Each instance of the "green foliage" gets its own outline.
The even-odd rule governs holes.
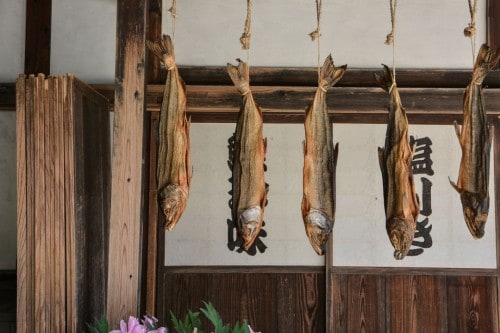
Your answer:
[[[224,325],[222,320],[219,314],[216,310],[214,306],[209,302],[203,302],[206,307],[200,309],[204,314],[212,323],[215,329],[215,333],[249,333],[248,324],[244,323],[240,324],[237,322],[231,332],[231,326],[228,324]]]
[[[203,333],[200,328],[201,328],[201,322],[199,318],[199,312],[193,312],[190,310],[185,316],[183,321],[176,318],[176,317],[171,311],[170,313],[172,322],[177,333],[192,333],[195,327],[198,329],[197,333]]]
[[[99,320],[96,319],[94,325],[87,323],[86,324],[89,330],[89,333],[108,333],[109,331],[109,327],[107,319],[106,320],[105,316],[102,316]]]

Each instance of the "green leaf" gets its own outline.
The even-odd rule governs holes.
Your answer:
[[[89,330],[89,333],[107,333],[109,332],[107,319],[103,316],[98,320],[96,318],[95,322],[95,326],[88,323],[86,323],[87,326]]]
[[[224,325],[220,316],[213,305],[209,302],[207,303],[203,301],[204,305],[205,305],[205,309],[203,308],[200,309],[205,315],[212,323],[213,324],[215,329],[215,333],[229,333],[230,331],[230,326],[228,325]]]

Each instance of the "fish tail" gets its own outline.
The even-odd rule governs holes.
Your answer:
[[[326,57],[326,58],[320,70],[319,86],[325,91],[330,87],[336,84],[343,76],[347,68],[347,64],[339,67],[335,67],[331,54]]]
[[[244,95],[248,94],[250,91],[249,67],[247,63],[246,63],[240,59],[237,59],[238,63],[238,66],[235,66],[229,63],[227,65],[227,71],[233,83],[241,94]]]
[[[500,59],[500,51],[491,51],[488,45],[483,44],[480,49],[478,53],[473,72],[473,79],[474,83],[480,85],[489,72],[497,65]]]
[[[391,71],[387,65],[383,64],[382,65],[384,68],[384,73],[381,75],[374,73],[374,77],[377,82],[381,88],[385,90],[386,92],[390,92],[394,84],[394,79],[392,71]]]
[[[174,48],[173,43],[170,36],[163,34],[161,41],[154,42],[147,40],[146,43],[147,48],[152,52],[160,59],[168,70],[171,70],[175,65],[175,61]]]

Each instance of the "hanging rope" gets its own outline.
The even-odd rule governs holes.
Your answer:
[[[476,36],[476,20],[477,6],[478,0],[468,0],[468,3],[471,20],[467,27],[464,30],[464,34],[465,36],[470,38],[471,40],[472,57],[473,65],[473,67],[475,62]]]
[[[318,79],[318,83],[320,82],[321,76],[320,71],[321,73],[320,52],[320,38],[321,34],[320,29],[321,20],[321,16],[322,0],[315,0],[316,4],[316,8],[317,26],[316,30],[315,30],[309,34],[312,40],[313,41],[317,40],[317,63]]]
[[[392,45],[393,68],[393,85],[397,84],[396,83],[396,69],[395,60],[396,56],[395,47],[395,40],[396,22],[396,18],[397,0],[390,0],[391,25],[391,31],[386,37],[385,45]]]
[[[177,0],[172,0],[172,5],[168,11],[169,11],[172,17],[172,39],[175,40],[175,26],[177,14],[176,1]]]
[[[247,14],[245,22],[244,31],[241,36],[240,38],[240,42],[242,46],[242,49],[247,50],[247,63],[249,62],[250,54],[250,50],[251,28],[251,23],[252,5],[251,0],[247,0]]]

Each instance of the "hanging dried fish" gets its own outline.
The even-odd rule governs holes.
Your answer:
[[[390,69],[384,65],[384,75],[375,75],[376,80],[382,88],[390,94],[390,99],[388,117],[388,123],[384,148],[378,149],[380,167],[382,172],[386,221],[386,229],[390,240],[395,250],[394,257],[399,260],[406,256],[413,240],[416,227],[416,222],[419,211],[419,203],[415,191],[412,167],[412,160],[413,152],[408,140],[408,122],[405,111],[402,105],[399,93]]]
[[[490,51],[488,46],[483,44],[480,49],[474,67],[472,81],[465,90],[463,102],[463,124],[461,128],[455,121],[455,130],[461,146],[462,153],[457,184],[450,182],[460,195],[464,217],[469,230],[474,238],[481,238],[484,234],[484,227],[488,217],[489,203],[489,195],[488,191],[491,143],[492,143],[492,128],[488,123],[481,86],[484,79],[491,69],[499,62],[500,52]]]
[[[185,209],[188,200],[192,171],[190,159],[190,146],[189,131],[190,123],[186,117],[186,88],[175,62],[174,47],[170,36],[164,35],[160,42],[153,42],[147,41],[147,46],[163,63],[168,71],[160,114],[157,165],[157,183],[159,204],[165,216],[165,229],[169,231],[174,228]]]
[[[235,148],[234,146],[232,181],[233,186],[232,193],[233,197],[232,204],[232,219],[236,222],[238,234],[242,240],[244,249],[248,250],[255,240],[262,226],[266,196],[266,188],[264,176],[264,162],[267,143],[263,136],[263,122],[261,109],[254,101],[249,84],[249,66],[238,58],[238,67],[227,63],[227,71],[234,84],[242,96],[242,105],[239,113],[235,136]]]
[[[347,66],[335,67],[330,54],[321,68],[319,84],[313,101],[306,110],[305,123],[304,161],[303,176],[303,197],[301,207],[302,215],[307,236],[313,248],[318,255],[323,255],[325,251],[325,246],[334,223],[335,215],[335,174],[338,151],[338,142],[334,148],[331,125],[328,115],[326,100],[327,89],[339,81],[345,73]]]

